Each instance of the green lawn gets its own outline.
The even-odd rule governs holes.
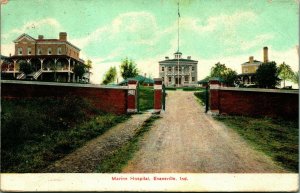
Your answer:
[[[154,91],[153,87],[141,86],[139,86],[139,109],[140,111],[144,111],[149,109],[153,109],[154,105]]]
[[[30,99],[2,100],[1,133],[1,172],[15,172],[19,173],[32,172],[40,172],[42,169],[71,152],[80,147],[88,141],[100,135],[117,123],[124,121],[129,116],[119,116],[112,114],[102,113],[93,108],[88,102],[80,98],[69,96],[61,99],[49,98]]]
[[[215,116],[216,119],[223,122],[231,128],[235,130],[245,139],[256,149],[263,152],[272,158],[277,163],[290,171],[294,172],[298,172],[298,134],[299,136],[298,127],[298,122],[267,118],[257,118],[238,116]]]

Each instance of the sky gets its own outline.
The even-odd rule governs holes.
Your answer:
[[[177,23],[178,15],[177,0],[47,0],[7,0],[9,2],[1,6],[1,49],[2,55],[14,54],[14,45],[13,40],[24,33],[36,38],[41,34],[46,38],[58,38],[59,32],[68,32],[68,41],[81,49],[80,57],[85,60],[90,59],[93,63],[91,82],[97,84],[101,82],[105,73],[111,66],[115,66],[119,69],[122,59],[127,57],[135,61],[141,74],[154,78],[158,78],[158,62],[164,59],[166,55],[172,58],[177,50]],[[263,47],[267,46],[269,50],[269,59],[279,64],[284,62],[290,65],[295,72],[299,67],[299,0],[180,0],[180,20],[179,24],[180,40],[179,50],[183,53],[182,57],[191,56],[193,60],[198,60],[198,80],[205,78],[209,73],[211,68],[215,63],[220,62],[241,74],[241,64],[249,60],[249,56],[253,56],[257,60],[263,61]]]

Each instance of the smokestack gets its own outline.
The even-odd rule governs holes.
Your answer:
[[[59,35],[59,40],[63,41],[67,41],[67,33],[65,32],[60,32]]]
[[[264,63],[267,63],[269,61],[268,58],[268,47],[264,47],[263,50],[263,57],[264,61],[263,59]]]
[[[251,56],[249,58],[249,63],[254,63],[254,58],[255,57]]]

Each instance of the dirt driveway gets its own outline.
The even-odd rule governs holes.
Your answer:
[[[252,173],[256,172],[260,173],[265,172],[287,172],[275,164],[271,159],[260,152],[254,150],[237,134],[232,129],[228,128],[221,123],[213,119],[211,116],[204,113],[204,109],[200,107],[192,92],[176,91],[170,91],[167,98],[166,112],[161,113],[163,118],[156,121],[153,127],[145,136],[141,144],[141,148],[123,171],[133,173],[170,173],[174,172],[179,173],[191,173],[195,172],[199,173],[203,172],[212,173],[239,173],[247,172]]]

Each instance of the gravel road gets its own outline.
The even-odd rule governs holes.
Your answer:
[[[62,159],[57,161],[42,172],[71,173],[89,173],[94,172],[96,168],[101,162],[105,157],[110,155],[117,149],[133,137],[136,132],[142,125],[151,115],[150,113],[146,113],[142,114],[133,115],[130,119],[123,123],[121,123],[110,129],[102,135],[90,141],[85,145],[74,152],[68,155]]]
[[[147,133],[141,143],[141,148],[123,171],[125,173],[206,173],[269,173],[288,172],[278,166],[268,157],[262,153],[254,150],[233,130],[227,127],[223,124],[213,119],[211,116],[204,113],[204,109],[198,103],[192,92],[176,91],[168,91],[166,107],[166,112],[161,112],[162,119],[157,120],[154,124],[153,128]]]

